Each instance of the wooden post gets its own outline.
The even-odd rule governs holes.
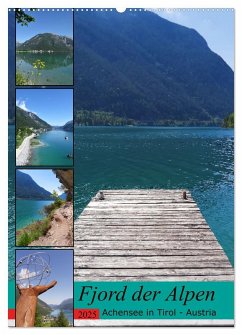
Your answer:
[[[99,200],[104,200],[105,199],[104,194],[102,191],[100,191],[98,197]]]

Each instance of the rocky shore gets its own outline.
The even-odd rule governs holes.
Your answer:
[[[73,246],[73,202],[67,202],[55,211],[52,217],[50,224],[50,228],[45,236],[41,236],[38,240],[36,240],[29,244],[29,246]]]

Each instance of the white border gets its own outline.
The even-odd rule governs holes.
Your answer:
[[[203,319],[199,320],[195,319],[179,320],[181,319],[169,320],[162,320],[158,319],[148,320],[143,320],[74,320],[74,325],[80,327],[84,327],[88,326],[92,327],[99,326],[105,327],[116,326],[146,326],[144,327],[151,326],[163,326],[161,327],[168,326],[234,326],[234,320],[221,319],[217,320],[207,319]]]
[[[0,112],[1,118],[0,126],[1,142],[1,171],[0,175],[1,203],[0,219],[1,253],[1,267],[0,274],[1,278],[0,321],[0,329],[2,334],[22,334],[27,332],[32,334],[39,333],[53,334],[57,329],[12,329],[7,327],[7,278],[8,280],[7,267],[8,262],[7,255],[8,246],[7,243],[7,202],[8,198],[7,193],[7,115],[8,108],[7,97],[7,54],[8,46],[7,42],[8,38],[7,23],[8,8],[31,7],[72,8],[70,7],[89,8],[154,8],[235,8],[236,12],[236,60],[235,67],[236,75],[235,79],[236,86],[235,95],[236,109],[235,107],[236,119],[236,145],[235,147],[236,159],[236,189],[235,193],[236,199],[236,210],[235,214],[236,228],[236,235],[235,233],[236,244],[236,328],[230,328],[154,328],[150,329],[153,333],[163,332],[166,334],[210,334],[226,335],[231,333],[237,334],[242,332],[241,317],[242,303],[241,305],[242,295],[242,280],[241,267],[240,263],[242,251],[240,240],[242,235],[242,211],[240,211],[242,195],[242,178],[241,174],[242,162],[242,135],[241,126],[242,100],[242,50],[241,46],[242,36],[242,1],[238,0],[160,0],[161,1],[153,0],[122,0],[118,1],[104,0],[87,1],[75,0],[40,0],[0,0],[0,7],[1,37],[1,59],[0,63],[1,85],[1,108]],[[126,328],[125,330],[120,328],[88,328],[62,329],[58,328],[58,334],[80,332],[83,334],[96,332],[105,334],[129,333],[136,331],[138,329]],[[147,327],[138,330],[139,333],[147,334]]]

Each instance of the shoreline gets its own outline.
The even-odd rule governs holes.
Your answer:
[[[35,135],[33,132],[31,135],[25,138],[21,144],[17,150],[16,148],[16,164],[17,166],[28,165],[28,163],[30,158],[31,150],[31,141],[34,137]]]
[[[38,144],[32,144],[31,142],[31,148],[34,148],[32,149],[44,146],[48,146],[46,144],[37,139],[39,142]]]

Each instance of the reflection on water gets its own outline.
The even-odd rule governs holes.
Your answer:
[[[32,66],[33,63],[38,59],[39,59],[45,63],[45,69],[53,69],[67,66],[73,63],[73,57],[72,53],[38,53],[20,52],[22,53],[17,53],[16,57],[17,63],[18,65],[22,60],[25,64],[29,64]]]
[[[29,78],[33,85],[73,85],[73,53],[36,53],[22,52],[16,54],[16,66],[17,72],[20,72],[25,78]],[[40,70],[41,74],[33,78],[33,71],[35,72],[33,65],[37,60],[44,62],[44,68]]]

